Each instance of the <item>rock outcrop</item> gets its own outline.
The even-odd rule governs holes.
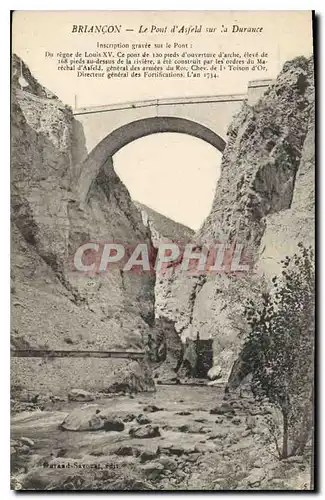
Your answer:
[[[198,243],[210,243],[214,241],[231,242],[235,240],[245,245],[246,251],[251,261],[252,271],[245,276],[222,275],[218,276],[187,276],[177,272],[166,281],[161,300],[164,304],[161,314],[175,321],[176,328],[182,336],[195,338],[198,332],[201,338],[214,338],[214,364],[221,368],[222,380],[227,380],[232,365],[239,351],[246,327],[242,314],[243,300],[249,296],[259,297],[269,278],[279,272],[281,259],[294,253],[300,240],[305,245],[314,244],[314,77],[313,60],[300,57],[285,64],[276,81],[253,107],[245,103],[228,130],[227,142],[222,161],[220,178],[218,182],[211,212],[194,238]]]
[[[157,244],[162,241],[167,241],[185,243],[191,241],[195,233],[192,229],[169,218],[161,214],[149,207],[139,202],[135,201],[134,203],[141,212],[142,218],[144,225],[149,227],[152,235],[153,244]]]
[[[85,201],[79,200],[76,188],[82,169],[80,161],[85,155],[83,132],[73,118],[72,110],[61,102],[34,79],[25,65],[18,57],[13,56],[12,108],[12,175],[11,182],[12,204],[12,344],[14,349],[75,350],[144,350],[143,339],[152,328],[154,320],[154,276],[147,274],[124,273],[119,269],[112,269],[108,272],[89,276],[74,272],[72,265],[74,253],[79,246],[90,241],[119,241],[128,244],[140,241],[150,243],[150,232],[143,224],[138,210],[132,203],[129,193],[114,171],[110,157],[93,182]],[[146,369],[144,373],[139,363],[118,359],[49,359],[14,357],[12,367],[12,386],[17,389],[44,392],[62,393],[74,387],[91,390],[107,390],[111,382],[116,383],[115,372],[134,377],[141,376],[141,390],[152,389],[152,380]]]
[[[184,347],[179,334],[175,328],[174,321],[165,317],[165,309],[166,303],[165,290],[169,288],[169,277],[165,275],[156,275],[155,292],[155,333],[151,340],[152,346],[150,350],[152,355],[152,361],[158,364],[154,368],[155,378],[165,381],[173,379],[178,371],[181,365],[183,357]],[[158,248],[159,244],[171,242],[176,243],[182,246],[191,241],[195,234],[193,230],[188,227],[173,220],[138,202],[133,202],[140,211],[144,225],[150,229],[152,242],[154,247]]]

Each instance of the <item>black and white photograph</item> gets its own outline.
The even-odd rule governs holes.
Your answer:
[[[266,492],[315,491],[315,20],[313,11],[108,11],[19,11],[12,11],[11,41],[11,199],[10,484],[13,491]]]

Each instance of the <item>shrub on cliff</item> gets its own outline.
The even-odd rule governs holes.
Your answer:
[[[282,447],[280,447],[278,429],[274,420],[268,423],[280,459],[303,453],[307,442],[311,436],[312,428],[313,381],[314,377],[314,309],[315,305],[314,266],[314,258],[312,249],[299,244],[299,251],[290,258],[286,257],[282,263],[283,267],[281,275],[273,278],[271,290],[263,295],[262,305],[258,308],[253,300],[248,301],[244,312],[251,328],[244,345],[243,354],[246,363],[250,364],[252,375],[252,387],[255,394],[259,397],[265,398],[279,410],[282,418]]]

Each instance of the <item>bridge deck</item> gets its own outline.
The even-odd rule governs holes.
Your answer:
[[[95,106],[76,108],[72,113],[76,115],[114,111],[155,106],[186,105],[204,103],[231,102],[234,101],[242,101],[248,98],[250,89],[254,89],[259,88],[264,90],[269,86],[274,83],[275,80],[267,78],[268,79],[259,79],[248,82],[248,93],[244,94],[231,94],[207,96],[197,96],[181,97],[163,98],[144,100],[133,102],[128,102]]]
[[[155,99],[133,102],[129,102],[89,107],[84,107],[78,108],[73,111],[73,114],[76,115],[114,111],[129,109],[135,109],[147,107],[157,106],[184,105],[221,102],[242,101],[247,98],[247,94],[229,94],[231,95],[208,96],[187,97]]]

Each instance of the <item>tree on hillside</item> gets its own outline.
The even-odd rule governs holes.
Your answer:
[[[298,252],[291,257],[286,257],[282,262],[282,274],[278,277],[273,277],[271,291],[263,293],[262,304],[258,308],[253,300],[249,300],[245,308],[245,315],[251,329],[244,344],[242,355],[251,368],[252,378],[252,388],[256,396],[267,400],[281,411],[282,419],[282,447],[280,447],[274,428],[270,428],[274,438],[279,458],[286,458],[291,455],[302,454],[308,441],[311,437],[313,420],[314,345],[315,290],[314,257],[311,247],[305,248],[300,242]]]

